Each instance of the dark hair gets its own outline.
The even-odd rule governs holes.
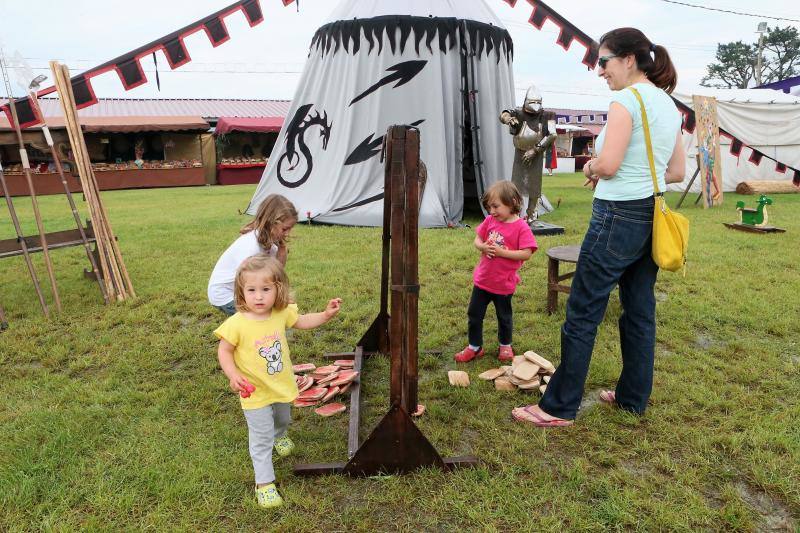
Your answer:
[[[495,199],[504,205],[510,208],[511,213],[517,215],[521,212],[522,204],[522,197],[516,185],[506,180],[502,180],[495,183],[486,190],[481,200],[483,207],[488,211],[490,202]]]
[[[612,30],[604,34],[600,39],[599,44],[606,47],[615,55],[623,57],[631,55],[635,57],[638,69],[643,72],[653,84],[669,93],[674,90],[677,82],[677,74],[675,68],[665,47],[653,44],[641,31],[635,28],[626,27]]]

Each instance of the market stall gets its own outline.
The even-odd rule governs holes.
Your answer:
[[[136,188],[187,186],[205,184],[200,135],[209,129],[208,123],[199,117],[137,116],[117,117],[89,117],[81,119],[88,151],[100,190]],[[63,194],[63,187],[39,131],[27,131],[24,139],[30,148],[28,152],[37,194]],[[6,142],[7,124],[0,119],[0,151],[10,195],[28,195],[18,151],[13,144]],[[47,122],[53,133],[54,141],[68,172],[72,170],[72,155],[67,144],[63,120],[59,117],[48,117]],[[71,190],[77,191],[81,188],[76,177],[67,175]]]
[[[283,124],[284,117],[220,117],[216,125],[215,132],[217,156],[217,183],[222,185],[243,184],[254,184],[259,183],[278,135]]]

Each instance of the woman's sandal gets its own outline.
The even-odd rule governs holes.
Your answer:
[[[531,405],[524,407],[519,407],[512,410],[512,416],[515,421],[529,423],[537,427],[547,428],[560,427],[564,427],[572,425],[575,421],[557,418],[551,419],[546,419],[537,412],[533,410],[536,405]]]
[[[612,405],[616,405],[616,398],[615,391],[607,390],[602,390],[599,395],[599,399],[603,402]]]

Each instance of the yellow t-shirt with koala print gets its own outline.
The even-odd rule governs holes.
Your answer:
[[[298,392],[286,337],[286,329],[292,327],[298,319],[298,309],[296,304],[291,304],[286,308],[280,311],[273,309],[269,318],[262,320],[253,320],[238,312],[230,317],[214,331],[215,335],[235,346],[234,361],[241,374],[255,387],[255,391],[247,398],[240,398],[242,409],[257,409],[275,403],[288,403],[296,399]]]

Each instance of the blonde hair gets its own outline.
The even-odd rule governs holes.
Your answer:
[[[244,275],[247,273],[263,273],[274,284],[276,292],[276,296],[273,308],[280,311],[287,307],[291,299],[289,282],[284,269],[279,261],[265,254],[259,254],[250,257],[244,260],[237,270],[234,286],[234,300],[237,311],[244,312],[248,311],[244,295]]]
[[[257,233],[257,240],[261,248],[266,251],[270,250],[273,244],[278,245],[285,244],[285,237],[281,239],[275,239],[273,235],[274,229],[281,223],[298,220],[298,213],[293,203],[283,196],[278,194],[269,194],[261,203],[253,220],[248,223],[241,229],[241,233],[246,233],[255,230]]]
[[[482,197],[481,202],[484,208],[489,211],[489,202],[495,199],[511,209],[512,214],[518,215],[521,211],[523,202],[521,194],[515,184],[510,181],[502,180],[493,184],[487,189]]]

